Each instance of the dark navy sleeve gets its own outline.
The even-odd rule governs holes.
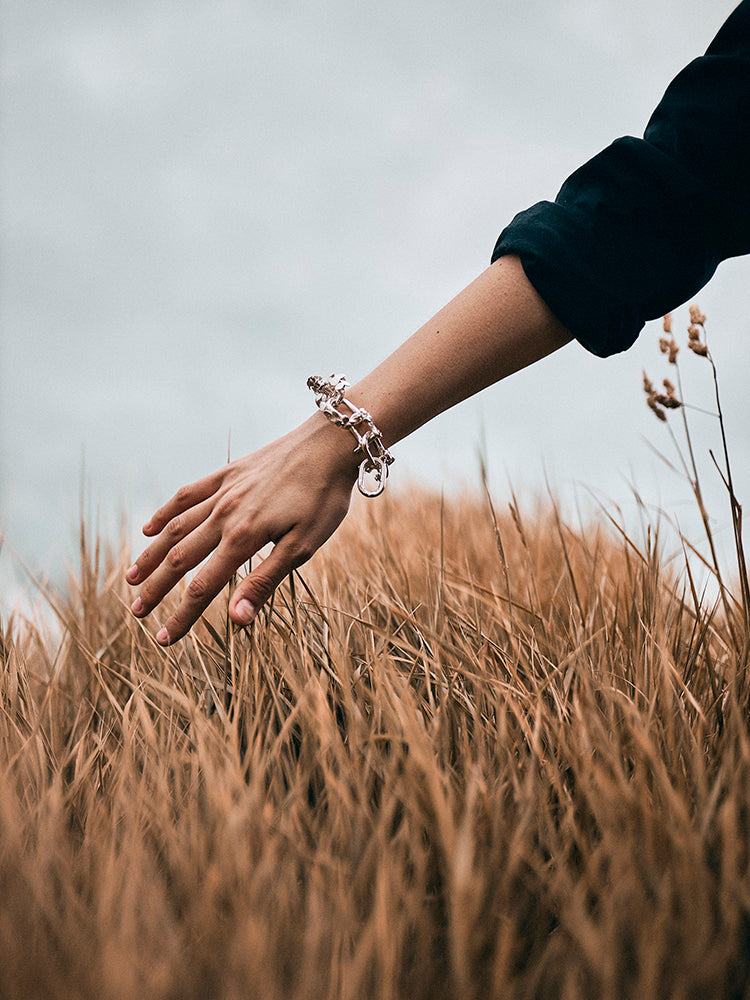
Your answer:
[[[627,349],[635,341],[646,320],[656,318],[686,301],[705,285],[723,259],[750,252],[750,0],[743,0],[725,23],[704,55],[690,63],[672,82],[648,123],[643,139],[620,138],[568,177],[554,202],[541,202],[516,216],[499,237],[491,259],[517,253],[532,285],[582,346],[602,357]]]

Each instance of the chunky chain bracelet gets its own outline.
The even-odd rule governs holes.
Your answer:
[[[357,485],[361,494],[367,497],[375,497],[382,493],[386,485],[389,465],[395,460],[384,446],[381,433],[374,424],[371,415],[364,409],[356,406],[343,396],[349,385],[345,376],[333,374],[327,379],[312,375],[307,381],[307,386],[314,392],[316,405],[329,420],[336,425],[351,431],[357,441],[355,452],[360,451],[365,455],[360,465]],[[343,405],[349,412],[341,411]]]

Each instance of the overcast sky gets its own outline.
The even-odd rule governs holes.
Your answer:
[[[568,173],[621,134],[639,134],[673,74],[702,51],[733,6],[732,0],[463,0],[459,2],[228,0],[2,0],[0,155],[0,519],[11,547],[29,564],[54,576],[73,550],[81,484],[113,541],[121,512],[137,525],[179,486],[212,470],[226,459],[228,435],[234,457],[259,446],[302,420],[312,409],[306,376],[344,370],[353,381],[369,369],[487,266],[497,234],[516,212],[555,193]],[[658,377],[669,374],[656,348],[658,324],[649,325],[634,350],[603,362],[574,345],[440,418],[398,446],[391,484],[425,483],[437,488],[477,482],[476,446],[484,433],[493,482],[501,495],[507,475],[528,496],[543,488],[545,472],[563,498],[587,487],[626,504],[634,477],[645,499],[685,512],[686,487],[653,460],[644,438],[667,450],[670,444],[642,401],[641,368]],[[718,362],[740,495],[750,497],[747,427],[748,260],[726,262],[701,296]],[[691,399],[712,405],[704,364],[689,356],[685,365]],[[710,420],[699,417],[700,454],[719,445]],[[8,548],[0,556],[0,578],[16,574]],[[720,528],[728,523],[718,488],[713,494]]]

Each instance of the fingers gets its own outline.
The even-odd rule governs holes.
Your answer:
[[[166,525],[174,518],[212,496],[216,491],[223,479],[224,469],[218,471],[182,488],[164,505],[156,511],[142,529],[143,533],[148,536],[158,535]]]
[[[212,506],[209,499],[174,517],[168,522],[154,542],[146,548],[126,573],[126,581],[133,586],[143,581],[168,557],[173,549],[177,548],[178,552],[173,555],[177,562],[186,555],[185,545],[180,545],[186,537],[208,519]],[[192,565],[196,565],[208,553],[203,553]]]
[[[143,583],[138,596],[130,609],[136,617],[145,617],[156,607],[183,576],[206,558],[216,547],[220,539],[219,534],[208,527],[192,534],[184,545],[175,545],[169,552],[166,558],[154,573]]]
[[[230,617],[236,624],[247,625],[254,619],[260,608],[286,576],[309,559],[317,547],[304,545],[293,530],[283,537],[275,546],[266,559],[240,582],[230,599],[229,610]]]
[[[230,616],[236,624],[245,625],[252,621],[261,607],[285,577],[309,558],[318,546],[307,546],[298,539],[293,531],[279,541],[261,565],[241,581],[230,600]],[[157,634],[157,641],[163,645],[170,645],[185,635],[243,562],[249,558],[248,554],[239,555],[236,547],[221,545],[206,565],[188,585],[180,605]]]
[[[128,582],[141,588],[131,610],[139,618],[151,613],[186,573],[204,563],[188,585],[178,605],[156,637],[165,646],[183,637],[240,566],[269,541],[277,542],[269,557],[239,585],[230,602],[230,618],[240,625],[250,621],[283,578],[308,559],[331,534],[346,514],[352,486],[349,456],[343,469],[338,449],[312,449],[320,430],[318,423],[311,429],[304,425],[302,429],[183,488],[154,513],[143,529],[151,542],[125,575]]]
[[[183,637],[230,579],[243,560],[227,546],[219,546],[214,555],[190,582],[178,607],[157,634],[156,639],[161,645],[169,645]]]

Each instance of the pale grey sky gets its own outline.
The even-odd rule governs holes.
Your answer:
[[[234,455],[253,449],[305,418],[313,404],[304,382],[311,373],[362,375],[487,265],[497,234],[516,212],[555,193],[568,173],[620,134],[639,134],[672,75],[705,47],[734,4],[715,0],[634,0],[403,2],[239,0],[2,0],[0,155],[0,521],[13,548],[39,570],[55,574],[74,547],[81,476],[111,538],[121,511],[136,524],[178,487],[225,461],[229,431]],[[392,483],[425,482],[438,488],[477,480],[475,450],[483,429],[494,483],[501,492],[507,474],[529,496],[543,487],[545,471],[563,497],[582,484],[626,504],[632,475],[647,498],[682,511],[687,489],[653,461],[642,436],[667,449],[669,444],[642,402],[640,372],[645,364],[654,378],[668,373],[655,349],[657,324],[650,325],[633,351],[603,362],[574,346],[447,414],[397,447]],[[749,263],[728,261],[698,299],[707,313],[721,376],[741,497],[750,495],[746,405]],[[691,358],[685,363],[695,400],[710,406],[709,385]],[[7,549],[0,557],[6,580],[14,571]]]

